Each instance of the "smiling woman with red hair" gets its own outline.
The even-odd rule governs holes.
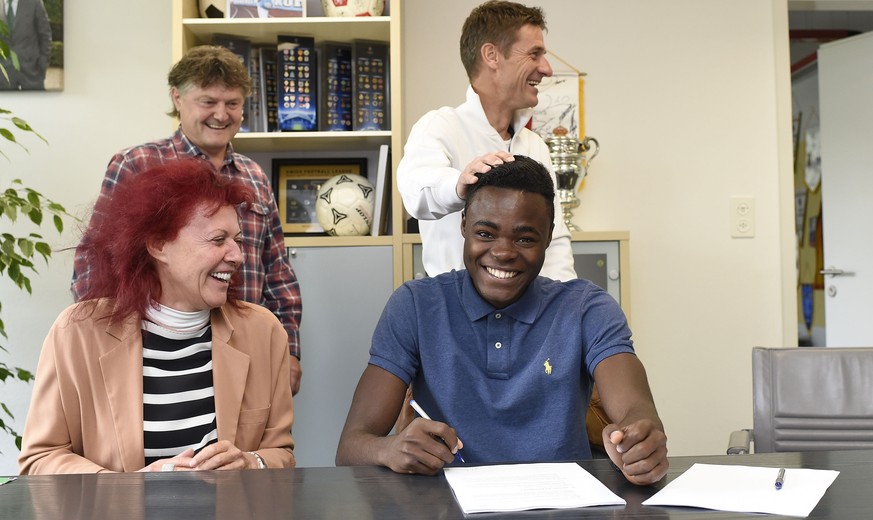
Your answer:
[[[230,469],[294,466],[293,443],[290,433],[293,417],[287,335],[277,318],[264,308],[235,299],[236,271],[243,266],[242,238],[235,205],[252,203],[254,195],[244,184],[218,179],[202,161],[179,161],[157,166],[118,186],[111,200],[95,215],[79,249],[90,257],[90,285],[83,301],[66,309],[51,328],[42,349],[19,462],[21,474]]]

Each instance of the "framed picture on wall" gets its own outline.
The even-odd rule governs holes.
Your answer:
[[[332,177],[342,174],[354,174],[367,177],[367,158],[331,158],[299,159],[277,158],[272,161],[272,184],[278,207],[283,230],[286,235],[324,233],[324,230],[317,220],[315,207],[318,191],[323,183]]]
[[[63,90],[64,77],[63,18],[63,0],[19,0],[15,2],[5,0],[0,3],[0,21],[5,26],[0,31],[0,63],[6,74],[0,73],[0,91],[38,91],[45,90],[54,91]],[[17,57],[18,67],[13,66],[12,53]]]
[[[554,129],[560,126],[566,129],[569,135],[584,139],[584,129],[581,120],[581,86],[579,73],[574,72],[556,72],[550,77],[544,77],[538,88],[539,92],[538,96],[539,102],[534,110],[531,126],[532,130],[538,133],[544,139],[550,138]]]

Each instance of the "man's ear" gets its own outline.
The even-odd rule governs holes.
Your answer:
[[[170,96],[173,104],[176,110],[178,111],[180,107],[181,101],[181,94],[177,87],[171,87],[170,92]]]
[[[480,49],[480,53],[483,65],[491,69],[496,69],[500,56],[500,52],[496,45],[492,43],[484,43]]]
[[[465,231],[466,225],[466,210],[462,210],[461,217],[461,229],[460,229],[462,236],[466,237]]]

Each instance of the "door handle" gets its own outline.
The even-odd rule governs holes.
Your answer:
[[[831,277],[836,276],[854,276],[855,272],[847,271],[831,266],[827,268],[820,270],[820,274]]]

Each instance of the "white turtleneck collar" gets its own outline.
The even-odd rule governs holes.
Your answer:
[[[185,334],[199,331],[205,327],[210,322],[210,310],[208,309],[197,311],[180,311],[158,304],[157,307],[149,305],[146,311],[145,319],[169,331]]]

